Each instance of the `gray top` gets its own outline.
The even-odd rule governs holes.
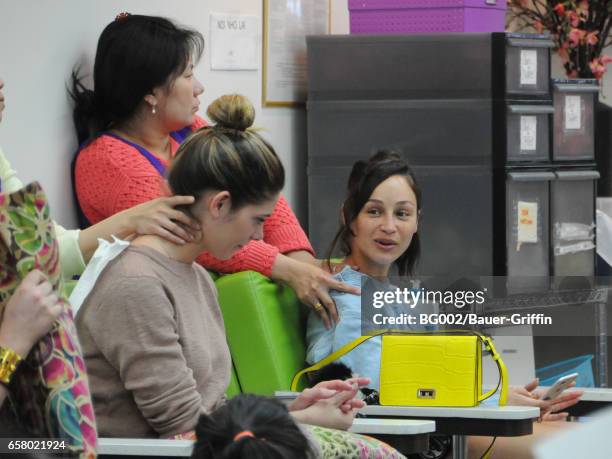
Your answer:
[[[99,277],[95,288],[84,301],[76,323],[87,367],[94,408],[100,436],[123,437],[166,437],[194,430],[199,414],[213,410],[225,401],[224,395],[229,383],[231,361],[215,287],[208,273],[197,264],[179,262],[149,248],[130,246],[109,264]]]

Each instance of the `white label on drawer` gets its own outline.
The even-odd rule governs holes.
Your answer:
[[[538,202],[532,202],[518,201],[517,206],[518,229],[517,242],[517,251],[520,250],[520,245],[523,243],[538,243],[537,230],[537,226]]]
[[[582,128],[581,123],[581,96],[577,95],[566,95],[565,98],[564,121],[564,128],[567,130],[578,130]]]
[[[523,49],[520,54],[520,85],[537,85],[537,50]]]
[[[594,249],[596,246],[590,241],[582,241],[566,245],[556,244],[554,248],[554,252],[555,256],[560,256],[568,254],[573,254]]]
[[[530,116],[524,115],[520,117],[520,151],[532,151],[536,150],[537,132],[537,116],[528,115]]]

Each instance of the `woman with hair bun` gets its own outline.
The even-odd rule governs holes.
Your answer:
[[[74,160],[74,187],[85,226],[135,205],[168,194],[163,180],[166,170],[184,138],[207,123],[196,115],[204,88],[194,75],[193,68],[204,48],[203,37],[199,32],[180,27],[165,18],[122,13],[104,29],[99,39],[94,67],[94,91],[84,89],[77,75],[73,74],[74,119],[79,142],[83,145]],[[302,302],[312,307],[327,326],[337,319],[335,307],[328,293],[329,288],[355,293],[359,290],[335,280],[319,266],[309,241],[285,199],[281,196],[276,203],[259,240],[250,242],[228,259],[222,260],[207,251],[199,254],[197,260],[202,266],[222,273],[254,270],[291,286]],[[216,123],[216,115],[213,111],[210,115]]]
[[[200,129],[181,145],[168,174],[168,181],[172,192],[195,196],[195,203],[182,210],[200,224],[201,239],[179,246],[155,235],[140,236],[103,270],[93,290],[86,298],[76,318],[76,323],[87,367],[99,435],[115,437],[171,437],[194,430],[200,414],[211,412],[223,405],[230,378],[231,360],[214,284],[208,272],[195,262],[201,251],[208,251],[221,260],[228,259],[250,241],[262,239],[264,222],[272,213],[284,183],[284,169],[273,147],[250,128],[254,115],[253,107],[243,95],[222,96],[213,102],[209,111],[216,114],[217,124]],[[330,428],[349,429],[356,410],[365,404],[355,398],[358,387],[370,383],[366,377],[351,380],[326,382],[303,392],[289,408],[294,421]]]

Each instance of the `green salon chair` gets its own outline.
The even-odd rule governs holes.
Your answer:
[[[240,392],[271,396],[278,390],[289,390],[293,375],[305,366],[305,312],[291,288],[277,284],[266,277],[252,270],[221,276],[215,280],[219,295],[219,301],[224,319],[229,347],[232,357],[235,374],[235,379],[228,390],[228,398]]]

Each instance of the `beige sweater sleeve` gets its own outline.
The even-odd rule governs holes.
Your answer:
[[[100,296],[102,303],[93,306],[89,322],[96,325],[87,327],[103,355],[119,374],[125,389],[131,393],[138,408],[151,427],[163,437],[191,430],[202,411],[202,403],[191,369],[187,367],[176,326],[174,307],[159,281],[149,277],[129,277],[115,283]]]
[[[54,222],[56,235],[58,241],[60,253],[60,261],[62,265],[62,274],[65,279],[71,279],[73,276],[81,274],[85,268],[85,263],[79,245],[79,230],[67,230],[61,226]],[[0,148],[0,178],[3,192],[13,192],[23,188],[23,184]]]

